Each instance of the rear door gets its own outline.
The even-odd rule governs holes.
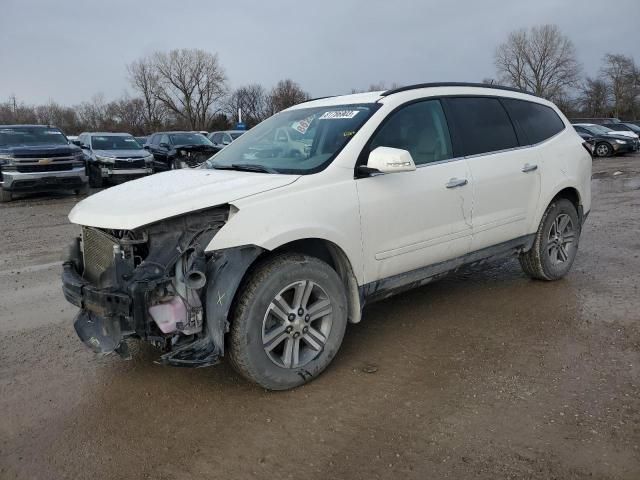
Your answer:
[[[522,148],[514,126],[500,99],[493,97],[453,97],[447,99],[447,104],[459,133],[473,181],[473,238],[470,250],[475,251],[523,236],[528,233],[531,216],[534,214],[540,191],[540,173],[538,167],[539,159],[535,152],[527,148]]]

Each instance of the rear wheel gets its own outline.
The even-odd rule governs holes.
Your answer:
[[[612,147],[608,143],[604,142],[597,144],[595,148],[595,153],[597,157],[607,157],[612,155],[613,151]]]
[[[520,263],[525,273],[534,279],[547,280],[554,280],[564,277],[569,271],[577,253],[579,239],[581,231],[581,226],[575,206],[568,199],[558,199],[549,205],[543,216],[532,247],[529,251],[520,256]]]
[[[266,261],[255,270],[240,292],[233,316],[229,341],[230,359],[237,371],[248,379],[270,390],[284,390],[306,383],[321,373],[330,363],[341,345],[347,322],[347,301],[343,285],[337,273],[327,264],[315,258],[297,254],[284,254]]]
[[[75,189],[74,192],[77,195],[88,195],[89,193],[89,185],[86,183],[85,182],[79,189]]]

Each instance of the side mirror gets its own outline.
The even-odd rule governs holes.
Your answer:
[[[226,146],[230,144],[231,142],[228,140],[223,140],[222,144]]]
[[[376,147],[369,155],[366,167],[368,173],[373,173],[377,172],[384,173],[391,173],[415,171],[416,167],[411,155],[409,151],[390,147]]]
[[[149,145],[145,144],[142,148],[146,150],[149,150]]]
[[[73,140],[71,143],[77,146],[81,147],[82,145],[82,143],[78,140]]]
[[[168,149],[170,148],[169,144],[168,144],[164,142],[163,142],[159,144],[160,147]]]
[[[79,146],[83,149],[89,150],[90,149],[89,145],[85,144],[80,144]]]

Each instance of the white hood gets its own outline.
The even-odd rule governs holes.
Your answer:
[[[197,169],[181,169],[157,174],[115,186],[91,196],[77,204],[69,214],[69,220],[76,224],[102,228],[131,230],[141,226],[189,212],[224,204],[245,197],[291,184],[300,177],[295,175],[283,175],[223,170]]]

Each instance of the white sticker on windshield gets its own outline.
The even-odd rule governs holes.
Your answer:
[[[308,129],[315,116],[313,115],[312,115],[302,120],[294,122],[291,126],[292,129],[296,130],[301,133],[304,134]]]
[[[320,120],[327,119],[350,119],[355,117],[359,112],[358,110],[338,110],[334,111],[330,111],[326,112],[319,118]]]

